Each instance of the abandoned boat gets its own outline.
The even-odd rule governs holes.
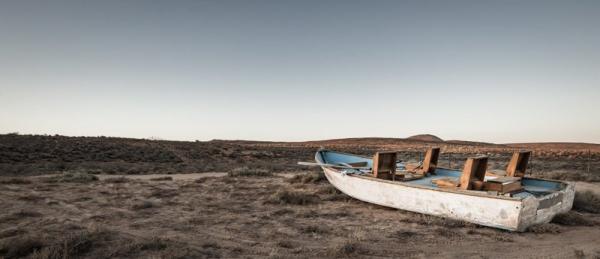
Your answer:
[[[529,226],[549,222],[555,215],[569,211],[572,207],[574,196],[574,185],[565,182],[524,177],[527,164],[531,152],[518,152],[514,153],[506,171],[502,173],[487,171],[487,157],[478,157],[468,158],[462,171],[458,170],[438,167],[439,148],[428,149],[424,159],[419,165],[411,165],[396,160],[397,152],[377,152],[373,158],[326,150],[320,150],[315,154],[316,165],[321,166],[329,182],[340,191],[354,198],[367,202],[399,209],[471,222],[477,224],[514,231],[525,231]],[[299,163],[306,165],[312,163]]]

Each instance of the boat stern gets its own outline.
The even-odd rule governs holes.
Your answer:
[[[572,209],[575,193],[575,183],[560,182],[562,186],[561,190],[541,197],[528,197],[523,200],[521,214],[517,231],[524,231],[531,226],[539,224],[548,223],[558,214],[567,212]]]

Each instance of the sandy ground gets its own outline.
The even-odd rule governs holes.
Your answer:
[[[255,257],[307,258],[322,257],[400,257],[421,258],[438,257],[461,258],[545,258],[600,257],[600,226],[569,226],[552,224],[551,233],[515,233],[386,208],[358,201],[337,192],[325,181],[313,183],[290,183],[290,174],[261,177],[230,177],[223,173],[208,174],[128,175],[123,179],[113,175],[97,175],[101,180],[84,183],[46,182],[44,177],[27,177],[27,182],[16,184],[0,184],[0,241],[6,244],[18,238],[29,237],[39,241],[42,250],[65,243],[62,238],[83,233],[93,233],[85,235],[91,245],[85,249],[72,250],[75,256],[100,258],[107,257],[136,258],[159,257],[179,258],[190,257],[208,258]],[[578,183],[577,187],[599,191],[598,184]],[[283,198],[282,193],[293,194],[300,197],[300,202]],[[579,213],[591,220],[600,222],[597,214]],[[155,180],[169,176],[174,180]]]

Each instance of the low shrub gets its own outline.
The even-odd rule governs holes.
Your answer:
[[[274,194],[271,198],[271,202],[274,203],[284,204],[301,205],[314,204],[320,202],[320,199],[318,195],[297,191],[282,190]]]
[[[558,180],[567,181],[579,181],[592,182],[596,182],[600,181],[600,176],[586,172],[582,171],[571,171],[557,170],[555,171],[540,172],[533,174],[533,176],[541,178]]]
[[[537,234],[550,233],[552,234],[561,233],[561,229],[558,225],[550,223],[545,223],[547,224],[541,224],[532,226],[528,228],[528,232],[536,233]]]
[[[43,181],[48,182],[59,182],[80,183],[88,183],[93,182],[98,180],[98,177],[92,174],[87,173],[83,172],[67,172],[62,174],[50,177],[44,178]]]
[[[1,179],[0,182],[0,184],[31,184],[31,181],[27,179],[22,178],[18,178],[14,177],[16,178]]]
[[[172,177],[168,176],[164,177],[160,177],[152,178],[148,179],[151,181],[172,181],[173,179]]]
[[[595,213],[600,213],[600,195],[597,194],[591,191],[587,190],[588,191],[576,192],[573,205],[573,209],[580,211]]]
[[[44,245],[43,241],[40,238],[32,236],[23,236],[4,241],[0,246],[0,255],[2,255],[6,258],[17,258],[24,257],[30,254],[40,250]]]
[[[300,230],[302,233],[313,234],[325,234],[329,232],[329,229],[323,226],[315,225],[307,225],[309,226],[304,226],[300,228]]]
[[[350,239],[349,239],[338,245],[333,247],[332,254],[333,257],[345,257],[354,256],[358,254],[367,254],[368,252],[367,248],[361,244],[362,243],[356,240]]]
[[[405,212],[408,214],[405,218],[398,220],[401,222],[411,223],[415,223],[425,225],[433,225],[440,226],[448,228],[452,228],[471,227],[476,226],[472,223],[447,218],[439,217],[428,215],[409,212]]]
[[[143,200],[135,202],[130,207],[134,210],[139,210],[146,209],[154,207],[156,207],[156,204],[153,202],[149,200]]]
[[[231,177],[264,177],[273,176],[272,172],[269,171],[265,169],[252,168],[246,167],[240,167],[232,170],[228,172],[228,176]]]
[[[288,180],[289,183],[304,183],[302,184],[311,183],[318,183],[326,180],[327,179],[324,174],[323,172],[309,172],[311,173],[307,173],[297,174]]]
[[[592,226],[597,224],[597,223],[581,214],[577,212],[573,211],[569,211],[569,212],[557,215],[553,218],[552,223],[554,223],[567,226]]]
[[[107,178],[103,180],[104,182],[111,183],[123,183],[130,182],[130,179],[125,177],[110,177],[112,178]]]

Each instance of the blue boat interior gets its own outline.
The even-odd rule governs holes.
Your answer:
[[[524,191],[513,194],[512,197],[521,198],[532,196],[539,197],[544,196],[563,189],[565,185],[559,182],[540,179],[528,178],[524,178],[520,181]],[[358,163],[366,163],[368,168],[372,168],[373,164],[373,160],[370,158],[344,153],[327,150],[317,152],[316,161],[322,164],[329,164],[338,165]],[[422,178],[402,182],[408,185],[423,186],[438,189],[438,187],[431,181],[440,178],[453,178],[457,180],[462,176],[462,170],[437,168],[434,174],[429,174]],[[405,167],[405,163],[399,162],[395,165],[399,170],[403,170]],[[360,173],[358,169],[353,173]],[[340,172],[344,172],[344,169],[340,169]],[[353,172],[346,171],[346,173],[351,173]]]

